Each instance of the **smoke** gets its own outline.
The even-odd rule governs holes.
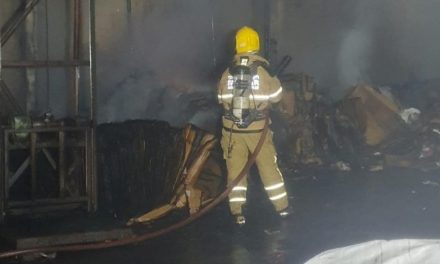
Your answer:
[[[127,20],[118,22],[122,24],[120,32],[116,32],[105,39],[101,39],[103,47],[100,59],[100,81],[99,122],[121,121],[128,119],[154,119],[165,120],[177,126],[185,114],[185,106],[188,102],[182,97],[182,93],[190,93],[202,88],[208,90],[214,88],[207,81],[207,69],[210,65],[212,56],[209,46],[201,46],[210,40],[201,38],[209,36],[209,16],[198,15],[199,11],[177,2],[173,4],[166,4],[147,6],[122,15]],[[203,10],[207,10],[209,6],[199,6]]]
[[[365,15],[365,10],[372,3],[363,1],[358,5],[356,14],[360,14],[355,19],[352,29],[349,29],[342,39],[338,53],[337,61],[338,77],[339,86],[344,87],[348,87],[355,84],[362,83],[368,83],[370,79],[368,72],[371,61],[372,52],[371,52],[374,35],[373,27],[376,20],[377,22],[376,15],[373,10],[371,10],[373,14],[369,16]]]
[[[404,83],[411,76],[421,80],[438,78],[440,65],[440,18],[437,14],[440,9],[440,1],[432,0],[417,1],[405,0],[340,0],[328,1],[324,0],[290,1],[284,0],[282,28],[278,43],[280,52],[286,54],[291,54],[294,58],[295,71],[300,71],[308,73],[316,78],[321,89],[327,89],[336,98],[340,97],[350,87],[359,83],[369,83],[375,85]]]
[[[240,26],[249,25],[261,30],[264,18],[256,6],[263,7],[263,1],[255,0],[232,1],[178,0],[156,1],[132,0],[131,10],[127,9],[126,0],[97,0],[97,53],[98,59],[99,123],[134,119],[160,119],[179,126],[191,120],[199,120],[191,106],[191,93],[213,94],[219,76],[232,56],[233,32]],[[409,0],[306,0],[276,0],[274,6],[272,20],[279,57],[288,54],[294,58],[289,71],[308,73],[313,76],[321,89],[326,90],[336,99],[344,94],[347,89],[359,83],[370,83],[374,85],[387,85],[405,82],[408,78],[423,79],[437,78],[440,65],[440,16],[436,15],[440,7],[440,1],[434,0],[415,1]]]
[[[181,126],[190,120],[196,121],[202,119],[200,114],[196,115],[192,102],[192,94],[204,94],[210,98],[216,91],[216,82],[233,54],[227,49],[234,44],[230,40],[230,34],[240,26],[250,24],[252,16],[252,9],[244,14],[239,13],[246,7],[251,7],[250,0],[242,1],[236,4],[231,0],[220,2],[214,1],[194,0],[182,1],[178,0],[156,1],[131,0],[131,10],[127,10],[126,0],[101,0],[97,2],[98,15],[97,13],[98,79],[99,102],[98,111],[99,123],[119,121],[130,119],[153,119],[164,120],[175,126]],[[224,8],[228,6],[236,6],[240,9]]]
[[[369,82],[368,71],[367,73],[370,57],[370,36],[368,31],[364,31],[361,29],[354,29],[348,33],[346,37],[342,40],[341,47],[338,58],[338,77],[339,85],[343,87],[347,87],[351,85],[363,82]]]

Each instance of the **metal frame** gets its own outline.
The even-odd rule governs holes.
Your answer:
[[[37,68],[62,67],[71,69],[71,83],[69,88],[69,96],[72,103],[70,108],[76,115],[79,111],[79,74],[81,67],[89,67],[89,96],[90,104],[89,121],[85,127],[65,127],[61,126],[34,128],[17,130],[7,127],[0,128],[0,223],[8,214],[18,214],[49,211],[75,207],[85,204],[89,211],[94,211],[97,207],[96,138],[96,91],[95,76],[96,72],[95,55],[95,0],[88,0],[89,18],[88,25],[81,25],[82,7],[81,0],[73,0],[73,46],[71,59],[60,61],[53,60],[41,61],[3,61],[1,52],[2,48],[7,42],[27,16],[41,0],[23,0],[21,4],[1,29],[0,42],[0,95],[9,103],[7,111],[12,115],[23,115],[25,112],[17,102],[2,78],[2,68]],[[30,139],[25,149],[29,149],[30,157],[25,160],[12,179],[18,178],[29,165],[31,169],[33,194],[36,183],[36,157],[38,149],[42,150],[53,167],[55,162],[45,150],[49,143],[38,143],[38,134],[43,133],[58,133],[58,143],[50,146],[58,148],[59,188],[63,189],[66,172],[66,167],[64,154],[66,146],[66,132],[82,131],[84,135],[84,148],[86,195],[82,197],[59,197],[55,199],[32,199],[28,201],[9,201],[9,183],[10,179],[9,168],[9,155],[16,147],[9,140],[11,133],[30,133]],[[81,29],[87,29],[89,34],[88,60],[80,60]]]
[[[71,96],[73,112],[77,115],[79,106],[79,72],[81,67],[87,66],[91,69],[90,74],[95,73],[94,67],[95,63],[90,60],[95,59],[95,54],[90,54],[95,52],[94,16],[95,10],[95,0],[89,0],[89,11],[90,15],[88,28],[89,32],[89,51],[90,55],[89,60],[80,60],[81,28],[82,30],[81,19],[82,11],[81,0],[73,0],[73,41],[72,60],[61,60],[43,61],[39,60],[27,61],[5,61],[2,59],[1,50],[15,32],[19,26],[23,23],[27,16],[41,0],[24,0],[11,17],[4,25],[1,30],[0,40],[1,44],[0,49],[0,94],[5,100],[11,104],[9,112],[16,114],[24,114],[25,112],[17,102],[7,85],[2,78],[2,68],[50,68],[55,67],[72,68],[72,73]],[[90,96],[95,93],[94,76],[90,75]],[[92,112],[94,112],[95,105],[91,103]],[[90,115],[92,121],[95,117]]]
[[[66,164],[66,150],[70,148],[80,149],[84,153],[90,153],[90,127],[47,127],[41,128],[22,129],[18,130],[10,128],[3,129],[3,136],[2,140],[4,165],[2,174],[4,175],[2,183],[4,202],[2,206],[8,214],[12,215],[29,212],[30,207],[34,213],[36,209],[41,212],[63,209],[69,209],[73,206],[83,206],[92,211],[93,198],[92,177],[89,169],[92,164],[92,160],[90,155],[84,155],[83,160],[85,175],[85,186],[83,191],[84,195],[78,196],[65,196],[65,180],[69,170],[73,169],[77,165],[74,161],[70,164]],[[53,168],[58,174],[59,184],[59,197],[51,199],[47,198],[38,199],[36,196],[37,178],[37,154],[41,150]],[[9,196],[10,189],[16,180],[22,176],[25,169],[30,166],[31,170],[31,190],[30,199],[25,201],[14,201]],[[9,169],[10,153],[21,150],[29,150],[29,155],[19,167],[12,178]],[[29,149],[29,143],[17,142],[11,142],[11,137],[18,133],[29,133],[30,143]],[[55,141],[52,140],[46,141],[39,139],[39,135],[48,133],[57,134],[59,138]],[[81,140],[68,141],[67,133],[77,133],[82,135]],[[53,159],[47,148],[58,149],[58,163]]]
[[[19,7],[15,10],[13,14],[10,18],[4,25],[1,29],[0,42],[1,43],[0,48],[0,97],[5,98],[1,101],[8,102],[9,106],[7,112],[14,114],[23,114],[24,112],[20,105],[17,102],[10,91],[7,85],[2,78],[2,68],[4,68],[2,57],[2,47],[7,43],[10,38],[15,32],[16,30],[22,23],[28,15],[38,3],[41,0],[24,0]]]
[[[26,0],[21,2],[23,3],[16,9],[14,13],[1,29],[1,46],[4,46],[9,39],[14,33],[20,24],[24,21],[27,16],[33,9],[38,3],[41,0],[30,0],[28,1]]]

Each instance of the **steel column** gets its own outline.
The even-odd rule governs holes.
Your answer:
[[[65,179],[66,175],[65,164],[66,166],[65,157],[65,132],[61,130],[58,134],[59,138],[59,166],[58,164],[59,170],[59,197],[63,198],[64,197],[65,189]]]
[[[9,112],[16,115],[24,113],[23,112],[23,110],[16,100],[15,98],[10,91],[8,87],[0,75],[0,102],[5,105],[0,105],[0,107],[5,107],[7,112]]]
[[[37,185],[37,164],[36,160],[37,156],[37,150],[36,146],[37,140],[37,135],[34,131],[31,134],[31,147],[30,145],[31,151],[30,155],[31,157],[31,200],[32,200],[36,199]]]
[[[3,131],[0,130],[0,223],[2,223],[4,219],[5,215],[5,209],[6,201],[5,192],[6,188],[5,175],[5,169],[6,167],[4,162],[5,162],[4,144],[4,136]]]
[[[3,151],[4,155],[3,158],[4,162],[3,173],[3,180],[4,184],[3,189],[4,205],[4,209],[3,214],[7,209],[7,202],[9,198],[9,181],[10,177],[9,166],[9,150],[8,152],[9,144],[9,133],[6,131],[4,131],[3,138],[3,147],[4,147]]]
[[[89,0],[89,46],[90,78],[90,108],[91,128],[90,133],[91,137],[90,140],[91,156],[90,165],[91,169],[90,173],[91,181],[91,186],[92,190],[91,195],[91,210],[96,210],[97,206],[97,171],[96,164],[97,160],[96,153],[96,137],[97,117],[96,104],[97,106],[96,93],[97,95],[96,86],[96,82],[95,78],[96,74],[96,70],[95,29],[95,0]]]
[[[80,61],[81,33],[81,0],[74,0],[73,3],[73,45],[72,56],[74,61]],[[72,79],[71,88],[71,93],[70,99],[71,97],[70,107],[69,111],[75,116],[77,116],[79,112],[79,88],[80,70],[79,66],[75,66],[71,71],[71,81]]]

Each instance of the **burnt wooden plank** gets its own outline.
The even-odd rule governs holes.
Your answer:
[[[110,230],[68,233],[45,236],[21,237],[17,237],[12,234],[3,234],[3,239],[7,241],[9,244],[14,245],[16,249],[23,249],[39,247],[55,246],[72,244],[85,243],[89,243],[106,241],[120,239],[130,237],[134,235],[131,229],[127,228],[118,228]]]

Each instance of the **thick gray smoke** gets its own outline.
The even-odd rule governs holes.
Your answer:
[[[189,93],[202,88],[207,90],[211,88],[208,84],[203,88],[203,83],[206,78],[206,69],[211,63],[212,54],[209,45],[203,48],[202,44],[209,43],[209,15],[198,15],[196,10],[172,0],[167,4],[154,5],[145,1],[132,1],[131,10],[126,10],[125,1],[114,1],[110,8],[115,13],[102,23],[109,23],[117,28],[108,28],[112,33],[99,39],[102,53],[98,54],[100,68],[98,77],[100,82],[100,122],[117,121],[142,118],[166,120],[174,124],[178,123],[185,114],[185,100],[181,98],[183,93]],[[119,21],[113,24],[111,20],[119,17]],[[201,10],[209,10],[207,6],[201,6]]]
[[[99,95],[99,122],[106,122],[140,118],[165,120],[174,125],[181,125],[193,117],[190,94],[198,92],[208,94],[214,92],[216,80],[232,55],[233,31],[244,25],[256,26],[261,34],[264,17],[261,7],[265,7],[264,1],[254,0],[233,1],[179,0],[153,1],[139,0],[97,0],[98,83]],[[273,0],[272,21],[272,33],[277,42],[278,59],[287,54],[293,57],[293,63],[286,71],[305,72],[315,77],[320,87],[329,91],[336,99],[352,86],[359,83],[370,83],[376,85],[403,83],[409,78],[422,80],[437,78],[440,67],[440,16],[436,15],[440,7],[440,0],[411,1],[407,0]]]
[[[339,70],[338,73],[338,79],[340,87],[348,87],[351,85],[363,82],[369,82],[368,68],[370,59],[371,41],[369,32],[361,29],[354,29],[348,33],[346,37],[342,40],[340,53],[338,55],[337,65]]]
[[[187,122],[194,114],[191,94],[200,93],[207,95],[215,94],[215,84],[224,65],[233,56],[227,49],[234,44],[230,41],[230,34],[239,27],[251,23],[252,17],[251,0],[233,4],[232,0],[223,2],[199,0],[182,1],[178,0],[156,1],[132,0],[99,0],[97,4],[97,32],[99,107],[99,123],[134,119],[155,119],[168,121],[175,126],[180,126]],[[239,10],[250,10],[242,15]],[[239,9],[225,8],[233,5]],[[196,118],[202,118],[200,114]]]
[[[440,65],[440,17],[437,12],[440,8],[440,1],[432,0],[413,1],[409,0],[326,0],[288,1],[281,1],[285,4],[281,33],[279,37],[279,47],[280,53],[290,53],[294,58],[295,70],[309,73],[318,79],[320,87],[330,90],[331,94],[336,98],[342,95],[349,87],[359,83],[369,83],[377,85],[403,83],[411,76],[421,80],[438,78]]]
[[[348,30],[341,40],[340,47],[338,51],[337,63],[336,63],[338,71],[338,86],[343,87],[348,87],[355,84],[362,83],[366,83],[370,82],[369,69],[372,52],[372,44],[374,36],[374,24],[376,21],[374,13],[370,16],[364,14],[364,10],[372,3],[364,1],[358,4],[356,13],[360,15],[356,17],[351,29]]]

